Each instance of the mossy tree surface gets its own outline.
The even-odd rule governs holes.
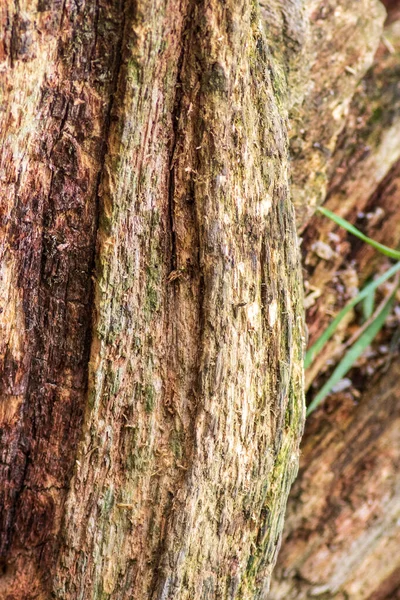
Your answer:
[[[293,203],[301,226],[325,196],[332,160],[357,83],[372,60],[385,16],[378,0],[252,0],[64,0],[7,0],[1,4],[0,81],[1,278],[0,337],[1,398],[0,541],[1,559],[0,596],[10,599],[194,600],[267,598],[270,576],[278,552],[288,490],[297,471],[299,441],[303,426],[303,317],[302,284]],[[379,147],[385,148],[385,132],[397,124],[395,110],[392,121],[384,123]]]
[[[2,254],[4,308],[1,313],[2,405],[2,561],[1,595],[8,598],[119,599],[264,598],[278,550],[287,495],[297,469],[299,441],[303,425],[303,308],[298,246],[288,184],[287,69],[298,49],[270,51],[273,38],[283,41],[279,27],[286,22],[279,1],[270,5],[269,14],[275,25],[274,37],[267,33],[257,3],[168,1],[36,2],[7,0],[1,12],[5,33],[0,49],[2,88],[2,180],[3,221]],[[299,38],[306,28],[300,2],[288,6],[298,17]]]

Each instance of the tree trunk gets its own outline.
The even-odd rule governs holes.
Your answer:
[[[391,529],[397,515],[396,492],[398,484],[396,361],[379,359],[369,381],[367,365],[360,366],[365,382],[354,395],[337,395],[309,423],[302,470],[291,501],[285,543],[271,593],[268,588],[279,547],[288,492],[298,468],[299,443],[304,423],[303,380],[304,310],[297,226],[302,233],[310,336],[317,337],[329,312],[338,311],[354,287],[354,260],[360,265],[359,280],[367,279],[376,263],[368,249],[350,244],[343,232],[315,217],[304,230],[316,206],[328,198],[328,206],[355,222],[360,212],[372,214],[365,231],[395,246],[400,234],[395,218],[382,225],[373,208],[378,197],[385,211],[398,216],[399,133],[397,2],[387,0],[391,23],[373,69],[359,85],[377,50],[385,15],[379,0],[179,0],[3,0],[0,11],[3,35],[0,40],[0,185],[1,193],[0,420],[1,424],[0,511],[1,597],[10,600],[59,598],[65,600],[237,600],[321,597],[383,600],[397,594],[399,565],[384,566],[398,539]],[[347,334],[343,329],[307,377],[307,385],[318,382]],[[360,410],[352,402],[366,392]],[[349,527],[352,506],[357,514]],[[381,409],[379,396],[389,399]],[[372,586],[370,574],[380,573]]]
[[[266,32],[257,4],[242,1],[112,0],[90,1],[6,0],[0,10],[4,35],[0,44],[2,109],[1,192],[2,201],[1,420],[1,596],[10,600],[33,598],[94,599],[265,598],[280,539],[287,494],[297,470],[299,440],[303,425],[303,324],[302,287],[293,207],[289,196],[287,125],[289,66],[295,63],[299,44],[287,45],[284,33],[291,21],[291,40],[303,37],[307,22],[300,5],[269,4]]]
[[[398,550],[400,542],[399,508],[400,429],[399,388],[400,366],[398,353],[392,362],[386,361],[386,369],[368,380],[368,385],[356,403],[349,393],[335,394],[321,411],[310,419],[303,444],[302,465],[299,477],[292,491],[282,546],[269,597],[274,600],[301,600],[316,597],[325,600],[393,600],[399,597],[400,583],[400,565]]]

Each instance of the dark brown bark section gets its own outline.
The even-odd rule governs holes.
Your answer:
[[[386,9],[388,14],[387,18],[387,22],[389,23],[398,20],[400,16],[400,8],[399,1],[397,0],[382,0],[382,2]]]
[[[11,265],[23,322],[15,322],[23,347],[19,357],[10,343],[1,357],[1,397],[0,546],[3,575],[0,585],[0,594],[8,600],[40,596],[49,583],[48,576],[56,555],[58,534],[64,501],[79,438],[87,383],[87,366],[90,340],[91,286],[97,218],[98,185],[105,147],[112,93],[117,75],[123,12],[122,2],[39,2],[38,12],[21,14],[11,1],[5,8],[5,40],[1,55],[7,66],[1,77],[6,100],[2,129],[4,136],[1,154],[3,215],[1,253],[3,264]],[[40,59],[47,63],[42,81],[38,81],[40,95],[34,110],[33,133],[26,140],[21,161],[8,138],[13,117],[13,89],[17,91],[23,77],[35,79],[28,67],[40,56],[42,40],[54,36],[54,30],[59,32],[49,54]],[[25,111],[24,101],[17,109]]]

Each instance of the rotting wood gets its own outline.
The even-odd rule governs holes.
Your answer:
[[[293,208],[288,194],[287,83],[278,77],[280,66],[269,50],[257,6],[244,2],[114,1],[15,4],[10,0],[1,8],[5,32],[1,48],[4,146],[2,150],[4,215],[3,257],[5,308],[2,314],[3,402],[3,505],[1,594],[14,598],[46,598],[51,590],[59,598],[141,598],[244,597],[262,594],[275,561],[288,491],[297,469],[298,447],[304,419],[302,372],[303,336],[302,288]],[[75,470],[65,512],[64,501],[74,463]],[[92,333],[88,321],[94,303]]]
[[[0,50],[3,105],[2,193],[5,200],[2,266],[6,283],[0,345],[6,377],[2,408],[6,520],[3,535],[1,593],[10,598],[116,599],[265,598],[279,545],[287,494],[297,469],[299,441],[304,419],[302,370],[303,338],[302,286],[293,206],[290,200],[287,113],[309,98],[307,67],[324,69],[327,61],[314,62],[315,30],[336,27],[331,10],[320,18],[324,3],[275,0],[265,3],[176,0],[102,0],[98,2],[7,1],[1,8],[5,34]],[[354,30],[359,44],[359,76],[367,65],[377,41],[383,16],[378,2],[363,0],[357,10],[342,0],[344,31]],[[347,105],[357,79],[347,72],[344,88],[339,81],[337,102]],[[332,136],[339,135],[342,108]],[[363,12],[360,27],[355,26],[360,6]],[[317,29],[307,27],[309,14]]]
[[[398,305],[379,338],[348,375],[347,388],[330,396],[307,423],[299,475],[288,504],[287,520],[281,552],[273,577],[270,600],[318,598],[326,600],[394,600],[399,595],[398,524],[399,517],[398,392],[399,364]],[[326,206],[344,216],[377,240],[398,248],[400,242],[399,219],[400,204],[399,183],[399,25],[392,11],[373,66],[361,82],[351,104],[347,121],[332,158]],[[347,300],[374,273],[388,267],[387,259],[332,224],[329,220],[319,216],[313,218],[304,233],[303,250],[310,305],[307,318],[311,344]],[[341,344],[355,329],[355,315],[349,315],[349,319],[337,333],[307,374],[308,385],[323,380],[323,371],[340,356]]]
[[[101,222],[99,234],[101,267],[96,295],[97,317],[91,359],[90,406],[67,509],[66,543],[59,560],[57,594],[63,598],[94,595],[123,599],[128,588],[132,598],[229,598],[257,596],[268,583],[277,550],[287,492],[297,468],[297,446],[303,423],[302,390],[302,294],[292,206],[288,197],[286,115],[276,102],[270,73],[274,67],[255,8],[244,2],[169,4],[162,22],[158,5],[152,14],[145,1],[131,23],[137,40],[123,58],[122,80],[129,83],[118,95],[101,193],[107,221]],[[132,511],[122,511],[116,503],[134,504]],[[183,275],[172,281],[171,274],[178,271]],[[126,431],[126,420],[136,428]],[[93,445],[100,448],[87,458]]]
[[[91,288],[97,216],[98,185],[104,154],[110,107],[117,69],[122,10],[116,2],[91,3],[79,8],[74,2],[52,3],[44,1],[17,3],[9,1],[1,4],[0,87],[1,100],[0,127],[2,140],[0,158],[1,213],[1,251],[0,378],[1,391],[0,546],[3,575],[0,580],[0,596],[6,598],[41,597],[49,587],[51,570],[54,566],[56,539],[63,513],[63,506],[75,459],[76,447],[81,436],[82,415],[85,405],[90,338]]]
[[[400,542],[399,520],[400,516],[399,491],[400,442],[399,435],[399,360],[397,355],[389,369],[377,374],[369,383],[359,403],[354,403],[348,394],[337,394],[328,401],[325,409],[311,417],[302,448],[302,467],[290,501],[283,543],[270,594],[271,600],[300,600],[312,597],[340,600],[347,598],[354,600],[389,600],[397,597],[399,562],[397,550]]]

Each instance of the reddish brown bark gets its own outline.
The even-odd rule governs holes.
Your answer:
[[[92,303],[91,281],[98,214],[98,189],[113,92],[117,80],[124,7],[115,2],[89,3],[81,7],[73,2],[56,3],[41,1],[36,9],[21,12],[8,1],[1,9],[4,35],[1,53],[7,69],[2,75],[3,110],[1,116],[2,229],[1,256],[4,277],[2,284],[5,295],[15,295],[4,318],[1,342],[1,487],[0,548],[4,576],[0,583],[0,595],[19,599],[29,587],[32,598],[45,584],[56,554],[56,539],[62,516],[62,509],[79,439],[86,389]],[[7,580],[14,581],[11,590]]]

